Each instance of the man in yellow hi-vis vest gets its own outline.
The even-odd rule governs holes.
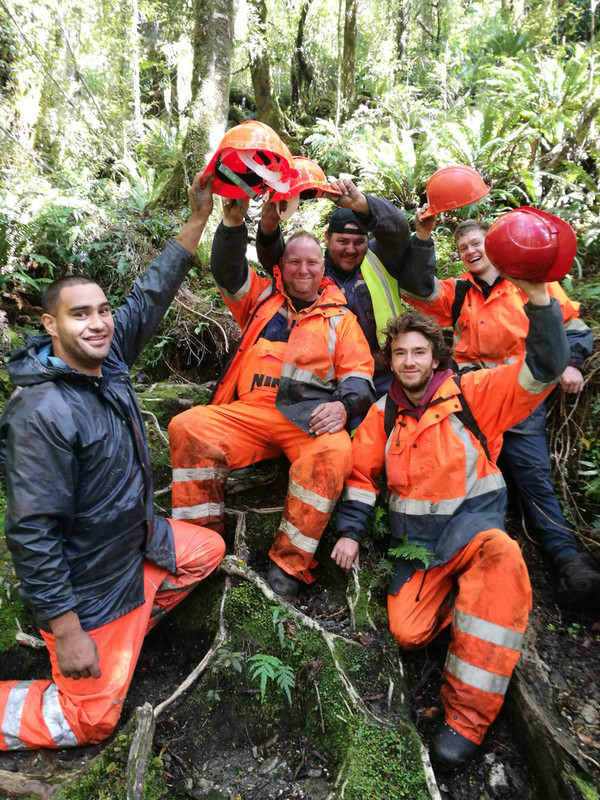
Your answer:
[[[411,236],[407,219],[404,213],[387,200],[360,192],[350,179],[339,179],[331,184],[343,193],[336,202],[338,207],[331,216],[325,236],[325,275],[337,285],[345,295],[348,307],[357,317],[373,354],[378,353],[382,331],[389,319],[403,312],[398,289],[398,281],[402,286],[404,276],[410,274],[411,284],[435,266],[434,244],[430,234],[438,217],[421,220],[418,212],[416,218],[416,233]],[[258,259],[269,272],[277,264],[284,246],[276,205],[266,203],[263,209],[256,240]],[[376,363],[374,380],[377,397],[383,395],[389,386],[390,375]]]

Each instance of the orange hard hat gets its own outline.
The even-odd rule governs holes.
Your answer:
[[[323,170],[315,161],[303,156],[293,156],[293,163],[298,172],[297,177],[291,179],[288,191],[276,191],[271,199],[273,203],[282,200],[287,200],[299,195],[302,200],[317,197],[321,197],[326,193],[341,195],[341,191],[329,184]]]
[[[329,184],[323,170],[315,161],[303,156],[293,156],[294,165],[298,171],[298,176],[291,179],[288,191],[276,191],[270,201],[276,203],[280,219],[289,219],[298,208],[300,199],[309,199],[317,197],[322,197],[324,193],[341,195],[341,191]],[[287,206],[285,211],[280,210],[280,202],[283,200],[287,201]]]
[[[426,188],[428,207],[421,216],[422,220],[435,214],[458,208],[481,200],[490,190],[476,170],[466,165],[449,165],[438,170],[429,178]]]
[[[485,247],[488,258],[499,271],[507,276],[536,281],[554,281],[563,278],[569,271],[573,263],[577,247],[576,235],[573,229],[567,222],[552,214],[532,207],[522,206],[501,215],[491,226],[485,238]]]
[[[250,120],[235,126],[225,133],[202,176],[203,181],[210,175],[215,175],[213,193],[232,198],[242,198],[248,196],[259,196],[266,186],[278,190],[288,190],[290,179],[297,174],[294,166],[292,154],[274,130],[262,122]]]

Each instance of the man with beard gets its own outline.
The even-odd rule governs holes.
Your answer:
[[[336,520],[339,538],[331,556],[345,571],[358,562],[359,542],[369,533],[379,488],[378,479],[385,469],[389,494],[389,523],[395,545],[419,545],[421,558],[397,558],[395,573],[388,588],[388,611],[391,631],[401,646],[411,650],[425,646],[446,626],[451,625],[451,638],[441,692],[446,719],[432,742],[432,758],[440,771],[464,766],[473,757],[488,727],[497,715],[519,654],[531,604],[531,587],[518,544],[503,531],[507,489],[494,460],[502,433],[528,415],[549,393],[568,363],[568,348],[558,301],[549,297],[546,284],[514,279],[529,299],[525,309],[530,322],[524,361],[490,370],[470,372],[458,379],[448,367],[450,352],[437,321],[413,310],[388,323],[383,353],[393,377],[388,394],[373,405],[357,431],[353,445],[353,470],[345,485]]]
[[[490,260],[486,251],[487,224],[471,218],[459,224],[454,235],[458,253],[467,271],[457,278],[438,280],[433,270],[421,276],[418,290],[409,295],[403,290],[403,295],[415,308],[433,317],[443,326],[454,328],[453,357],[460,373],[476,369],[491,369],[523,358],[528,321],[524,308],[525,297],[519,288],[502,276]],[[562,607],[589,612],[600,606],[600,574],[580,548],[572,528],[565,519],[552,485],[550,461],[546,436],[546,404],[540,404],[520,423],[506,432],[498,462],[512,495],[518,497],[558,575],[557,601]],[[579,316],[579,303],[570,299],[557,281],[548,283],[549,294],[557,299],[562,312],[564,327],[570,350],[569,362],[560,378],[559,386],[567,394],[578,394],[583,388],[582,365],[592,352],[593,333]]]

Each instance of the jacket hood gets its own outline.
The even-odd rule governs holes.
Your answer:
[[[50,381],[66,373],[75,371],[66,366],[60,367],[52,365],[46,361],[46,356],[51,354],[51,339],[49,335],[45,334],[26,338],[25,344],[12,353],[6,365],[9,376],[15,386],[24,387]]]

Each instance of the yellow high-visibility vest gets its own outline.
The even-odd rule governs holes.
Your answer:
[[[371,297],[374,313],[379,344],[383,344],[385,338],[381,331],[386,327],[388,320],[402,313],[403,308],[399,293],[396,279],[391,276],[377,256],[369,249],[361,265],[361,272]]]

